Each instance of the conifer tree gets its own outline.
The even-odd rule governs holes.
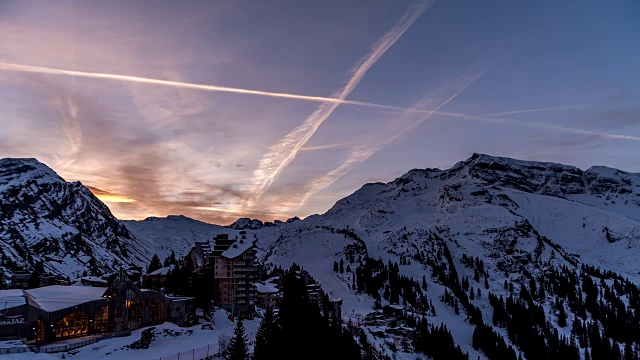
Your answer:
[[[154,254],[150,263],[147,269],[147,274],[149,274],[156,270],[160,269],[162,266],[162,265],[157,255],[158,254]]]
[[[176,258],[175,251],[172,250],[171,254],[164,260],[164,264],[163,265],[164,267],[168,267],[170,265],[177,265],[178,263],[177,259]]]
[[[278,353],[277,350],[280,333],[280,327],[277,315],[276,315],[271,307],[268,307],[262,320],[261,321],[256,334],[256,341],[254,351],[253,360],[270,359],[277,357]]]
[[[248,340],[245,333],[245,329],[243,323],[241,319],[239,319],[234,330],[234,335],[230,342],[227,355],[225,359],[228,360],[246,360],[249,355],[249,351],[247,343]]]

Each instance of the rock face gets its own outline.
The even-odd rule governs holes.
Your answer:
[[[85,270],[98,274],[114,270],[121,266],[128,266],[147,262],[150,257],[148,246],[134,237],[121,222],[115,218],[107,207],[79,182],[66,182],[52,170],[34,159],[0,159],[0,248],[3,270],[10,273],[19,266],[29,270],[40,260],[44,260],[46,270],[71,276],[78,274]]]

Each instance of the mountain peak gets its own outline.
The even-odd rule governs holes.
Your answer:
[[[30,180],[35,180],[38,184],[46,183],[65,182],[62,178],[56,174],[54,170],[34,158],[4,158],[0,160],[0,191],[2,191],[13,186],[24,183]]]

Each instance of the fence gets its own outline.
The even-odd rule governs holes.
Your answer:
[[[98,342],[102,340],[109,339],[114,336],[110,334],[111,335],[106,335],[99,337],[86,340],[63,345],[52,346],[32,347],[33,352],[40,353],[51,353],[64,352],[75,349]]]
[[[32,352],[30,351],[32,350],[27,347],[13,347],[11,348],[0,348],[0,354],[10,354],[17,353]]]
[[[199,360],[206,359],[218,355],[218,344],[212,344],[205,346],[178,353],[172,355],[159,358],[159,360]],[[246,345],[254,345],[256,341],[248,341]]]

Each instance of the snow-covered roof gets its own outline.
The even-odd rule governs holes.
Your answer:
[[[252,247],[257,240],[241,239],[232,244],[229,248],[222,253],[221,256],[231,259],[235,258],[239,256]]]
[[[267,283],[267,284],[256,283],[255,286],[258,293],[265,294],[271,294],[278,293],[279,291],[275,285],[271,284]]]
[[[107,284],[107,281],[99,277],[95,276],[88,276],[84,277],[81,277],[81,280],[84,280],[92,282],[101,283]]]
[[[55,311],[93,301],[105,299],[101,296],[106,292],[107,287],[93,287],[71,286],[54,285],[44,287],[36,288],[25,291],[30,297],[34,305],[46,311]]]
[[[26,304],[26,298],[22,290],[18,289],[8,289],[6,290],[0,290],[0,310],[2,310],[15,307]]]
[[[147,275],[154,275],[165,276],[169,274],[167,273],[175,267],[175,265],[174,265],[169,265],[171,266],[163,267],[154,271]]]

